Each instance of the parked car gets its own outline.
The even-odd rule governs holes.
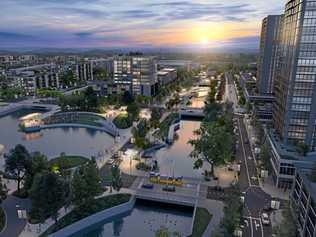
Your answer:
[[[269,225],[270,223],[269,215],[266,213],[262,213],[261,218],[263,226],[264,225]]]
[[[153,189],[154,187],[154,185],[152,184],[143,184],[141,187],[145,189]]]
[[[167,185],[163,187],[162,190],[164,191],[171,192],[175,192],[176,191],[175,186],[171,185]]]

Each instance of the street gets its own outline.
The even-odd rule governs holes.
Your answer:
[[[272,230],[271,225],[263,225],[261,217],[264,207],[271,204],[271,196],[265,193],[260,187],[259,178],[257,171],[255,158],[253,155],[245,124],[244,123],[244,115],[240,114],[235,114],[234,119],[237,130],[236,133],[237,137],[236,146],[236,160],[241,164],[240,170],[239,185],[244,197],[243,219],[242,228],[244,237],[268,237],[272,236]],[[227,85],[226,88],[226,96],[227,100],[233,103],[235,112],[238,107],[238,100],[233,81],[232,75],[225,73]]]

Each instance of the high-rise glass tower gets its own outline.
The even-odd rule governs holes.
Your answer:
[[[304,143],[309,146],[314,151],[316,147],[316,0],[288,0],[287,2],[280,35],[278,49],[278,66],[275,72],[274,83],[274,92],[276,100],[274,107],[273,118],[274,126],[281,139],[284,144],[296,144],[299,142]]]
[[[260,95],[269,95],[273,93],[273,78],[275,69],[277,65],[277,54],[278,40],[280,29],[281,29],[280,25],[282,22],[282,15],[270,15],[263,19],[262,24],[260,42],[260,51],[258,63],[257,81],[258,91]]]

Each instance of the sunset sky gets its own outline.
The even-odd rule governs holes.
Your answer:
[[[189,47],[205,48],[228,47],[259,47],[258,42],[261,23],[262,18],[269,14],[281,14],[285,5],[285,0],[189,0],[185,1],[179,0],[0,0],[0,48],[14,47],[90,48],[155,47]]]

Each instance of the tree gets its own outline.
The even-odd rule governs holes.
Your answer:
[[[151,112],[151,116],[150,121],[151,127],[156,128],[160,127],[159,126],[159,124],[161,116],[161,110],[158,108],[153,108]]]
[[[235,232],[236,228],[238,228],[240,224],[242,211],[243,206],[240,200],[240,194],[241,196],[239,189],[236,187],[232,187],[231,193],[230,193],[224,201],[225,206],[224,207],[224,217],[221,222],[221,228],[222,226],[224,236],[233,236],[234,232]]]
[[[20,188],[21,182],[24,178],[26,173],[29,169],[31,164],[31,157],[29,153],[25,147],[19,144],[14,147],[16,148],[11,149],[9,153],[10,154],[5,154],[5,168],[6,172],[7,172],[15,177],[17,181],[17,188],[18,193],[20,192]]]
[[[181,237],[181,234],[180,233],[175,231],[176,232],[169,231],[168,228],[162,227],[156,231],[155,236],[156,237]]]
[[[81,207],[84,209],[89,206],[89,205],[93,200],[95,196],[99,195],[102,191],[101,179],[95,161],[92,159],[87,165],[79,167],[75,172],[75,173],[72,180],[72,201],[77,207]]]
[[[313,168],[312,166],[311,172],[309,177],[312,182],[316,182],[316,163],[314,163]]]
[[[127,111],[129,115],[130,116],[131,116],[134,121],[138,119],[139,114],[140,110],[137,104],[136,103],[132,103],[127,106]]]
[[[63,85],[68,86],[74,85],[72,84],[75,82],[75,78],[74,74],[72,70],[68,70],[68,71],[64,73],[61,77],[61,81]]]
[[[85,103],[86,107],[85,108],[86,111],[91,111],[91,107],[93,109],[97,108],[97,107],[99,103],[97,94],[94,90],[93,87],[89,86],[85,91],[84,93]]]
[[[264,143],[261,147],[259,156],[264,166],[267,170],[271,170],[272,166],[271,168],[270,157],[270,150],[268,144]]]
[[[146,138],[146,135],[149,129],[149,125],[147,120],[146,119],[142,119],[137,125],[137,127],[132,129],[132,133],[134,138],[135,138],[135,145],[140,148],[146,148],[149,144],[149,143]]]
[[[301,155],[306,156],[310,149],[308,145],[307,144],[303,142],[299,142],[297,145],[297,147],[298,151]]]
[[[114,190],[119,191],[121,188],[123,184],[122,185],[121,172],[118,166],[119,165],[113,165],[111,168],[111,186]]]
[[[41,173],[36,175],[30,192],[30,196],[32,203],[31,217],[36,219],[43,223],[47,217],[51,216],[57,224],[58,214],[58,210],[64,205],[66,198],[69,194],[69,186],[65,180],[56,174],[52,172]]]
[[[211,122],[212,121],[216,120],[218,114],[221,110],[221,106],[219,104],[215,103],[206,103],[205,108],[204,106],[205,121]]]
[[[6,199],[8,190],[7,191],[7,187],[3,182],[1,176],[0,177],[0,204]]]
[[[193,150],[190,155],[195,160],[194,164],[194,168],[201,168],[204,162],[210,163],[211,167],[211,174],[214,175],[214,166],[224,164],[232,158],[232,151],[233,141],[232,136],[225,126],[221,126],[221,124],[217,121],[211,123],[205,122],[202,123],[200,129],[194,132],[199,137],[188,142],[193,146]]]
[[[133,103],[134,103],[134,98],[129,91],[125,91],[122,97],[122,102],[127,105]]]
[[[39,152],[36,152],[31,155],[31,163],[29,168],[27,171],[25,176],[24,189],[27,190],[31,189],[34,179],[35,175],[49,170],[49,166],[48,162],[47,157]]]

